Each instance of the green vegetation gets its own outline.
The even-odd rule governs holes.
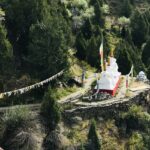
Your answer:
[[[60,99],[65,97],[72,93],[77,91],[77,87],[73,86],[75,87],[58,88],[55,88],[51,89],[51,93],[55,93],[56,100],[60,100]]]
[[[88,149],[95,150],[100,150],[101,148],[101,143],[96,130],[96,123],[93,119],[89,130],[88,137],[88,143],[89,141]]]
[[[27,93],[21,97],[12,95],[12,97],[6,98],[0,102],[0,106],[13,104],[32,103],[38,102],[42,99],[41,113],[46,123],[48,129],[55,132],[57,126],[61,119],[61,109],[56,101],[76,91],[77,87],[80,83],[69,85],[69,81],[80,77],[84,67],[88,72],[87,77],[90,73],[100,69],[99,48],[103,38],[104,42],[104,55],[107,60],[110,50],[114,51],[121,74],[127,74],[130,70],[131,66],[134,65],[134,71],[135,75],[142,70],[146,72],[150,80],[150,8],[150,0],[115,0],[111,1],[107,0],[0,0],[0,89],[0,93],[6,91],[17,89],[39,81],[57,73],[63,69],[67,72],[62,78],[52,82],[50,89],[48,85],[40,89]],[[123,113],[114,121],[98,122],[96,127],[95,121],[92,121],[89,132],[87,134],[87,126],[84,128],[79,125],[77,129],[73,129],[66,134],[73,144],[81,144],[81,150],[87,147],[91,150],[106,149],[120,149],[124,147],[127,149],[142,149],[146,150],[150,149],[150,114],[140,107],[132,106],[128,111]],[[6,149],[24,149],[29,150],[36,149],[34,139],[29,132],[29,127],[30,115],[29,110],[23,107],[18,107],[13,110],[8,110],[0,120],[0,144]],[[64,108],[71,108],[73,104],[64,106]],[[61,80],[62,86],[58,86],[58,80]],[[92,70],[90,66],[97,68]],[[99,140],[99,132],[102,138]]]
[[[23,126],[25,126],[28,122],[30,118],[30,114],[28,108],[27,108],[24,106],[19,106],[11,110],[9,110],[5,113],[3,117],[3,121],[6,127],[6,128],[10,129],[8,128],[15,128]]]
[[[121,15],[127,17],[127,18],[130,17],[131,13],[132,15],[132,10],[133,10],[131,5],[130,0],[123,0],[123,2],[122,9],[120,10],[122,10]]]
[[[141,47],[143,43],[145,43],[148,36],[149,31],[149,27],[148,27],[144,18],[143,14],[142,14],[137,10],[135,10],[131,19],[131,33],[134,44],[140,48]]]
[[[122,123],[118,126],[122,127],[121,131],[125,130],[124,134],[125,136],[130,137],[127,143],[126,144],[127,149],[149,149],[150,144],[149,143],[149,138],[150,120],[150,114],[144,111],[144,109],[140,106],[138,106],[134,105],[130,107],[129,111],[121,114],[121,118],[120,123]],[[123,137],[123,134],[121,134],[122,135]],[[124,132],[120,132],[122,133]]]
[[[35,150],[36,148],[36,143],[33,137],[29,131],[29,128],[32,126],[30,122],[31,116],[28,109],[24,106],[17,106],[16,108],[8,110],[3,116],[1,121],[0,124],[0,145],[5,149],[18,149],[25,150],[23,149],[30,150]]]
[[[50,130],[54,130],[57,126],[58,122],[59,123],[61,116],[60,112],[60,108],[57,103],[57,99],[55,93],[52,92],[50,88],[45,94],[43,100],[43,102],[41,108],[41,113],[44,118],[45,118],[47,125],[48,129]]]
[[[129,69],[133,63],[135,67],[135,73],[138,73],[141,69],[146,71],[150,68],[147,65],[148,61],[146,56],[149,36],[149,23],[150,19],[149,14],[149,10],[145,7],[148,2],[144,1],[138,3],[132,0],[119,1],[115,2],[118,7],[119,11],[109,2],[101,0],[81,0],[83,1],[75,0],[72,1],[68,0],[60,1],[34,0],[31,2],[28,0],[19,0],[14,2],[10,0],[5,1],[1,0],[0,3],[2,7],[0,12],[0,46],[1,50],[0,55],[0,91],[15,89],[16,86],[11,87],[9,83],[16,83],[19,78],[26,74],[34,81],[44,79],[64,69],[68,70],[71,64],[68,59],[69,55],[69,49],[75,49],[76,51],[75,55],[82,61],[82,59],[98,69],[100,65],[99,56],[99,48],[103,36],[104,42],[104,46],[105,58],[113,48],[117,54],[120,70],[124,73],[128,72]],[[128,62],[127,68],[123,66],[122,60]],[[143,3],[142,6],[139,4]],[[123,47],[124,50],[120,49]],[[115,10],[115,15],[113,14]]]

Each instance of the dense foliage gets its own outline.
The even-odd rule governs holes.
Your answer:
[[[149,113],[144,111],[143,107],[134,105],[129,108],[129,111],[122,113],[121,113],[120,117],[120,121],[119,125],[122,131],[124,131],[125,132],[121,132],[121,136],[129,136],[129,140],[128,141],[126,144],[126,149],[144,149],[146,150],[150,148],[150,142],[149,144],[150,135],[149,137],[150,121],[150,115]]]
[[[7,0],[1,0],[0,2],[2,9],[0,15],[0,90],[10,89],[8,83],[15,81],[24,74],[28,74],[30,78],[42,79],[56,73],[62,69],[65,69],[69,66],[67,57],[69,48],[76,48],[77,51],[76,56],[82,60],[86,61],[93,66],[99,68],[100,64],[99,55],[99,48],[103,36],[104,42],[104,51],[106,59],[111,49],[112,51],[115,47],[118,60],[120,71],[124,73],[128,72],[133,63],[135,66],[135,74],[142,70],[149,72],[148,57],[149,36],[150,10],[140,11],[140,9],[136,9],[136,1],[130,0],[118,1],[120,5],[120,11],[115,12],[117,22],[113,23],[109,14],[113,12],[114,13],[108,1],[98,0],[84,0],[80,1],[74,0],[73,1],[67,0],[62,1],[56,0],[57,1],[37,0],[30,1],[22,0],[15,1]],[[113,38],[116,38],[118,42],[112,42]],[[107,26],[111,23],[111,27]]]
[[[44,98],[43,97],[43,102],[41,108],[41,113],[43,117],[44,117],[46,121],[46,125],[50,131],[55,129],[56,128],[58,123],[59,123],[61,115],[60,114],[60,108],[57,103],[57,99],[54,92],[53,94],[52,92],[49,88],[48,92],[46,92]]]
[[[29,150],[35,150],[36,148],[36,144],[35,140],[31,134],[31,132],[29,128],[32,126],[31,120],[31,116],[32,116],[29,112],[28,108],[27,108],[24,106],[20,106],[13,109],[8,110],[6,113],[5,112],[0,123],[0,144],[4,149],[13,150],[17,149],[24,150],[24,149]]]

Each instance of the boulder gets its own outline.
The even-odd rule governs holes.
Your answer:
[[[82,118],[77,116],[72,118],[71,119],[71,123],[76,124],[80,123],[82,120]]]

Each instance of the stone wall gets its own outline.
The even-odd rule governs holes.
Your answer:
[[[130,98],[120,99],[120,101],[119,101],[105,105],[90,106],[86,107],[78,107],[74,109],[70,110],[66,110],[64,113],[64,117],[68,119],[72,117],[79,116],[86,119],[94,117],[102,117],[113,116],[117,115],[119,111],[127,111],[130,106],[134,104],[141,105],[142,105],[149,110],[150,104],[150,89],[146,89],[146,90],[139,92],[137,92],[137,93],[134,97]]]

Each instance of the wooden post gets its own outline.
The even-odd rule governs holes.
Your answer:
[[[84,84],[86,72],[84,68],[83,69],[81,78],[82,82],[82,87],[84,87]]]
[[[107,65],[106,58],[104,61],[104,71],[106,71]]]

